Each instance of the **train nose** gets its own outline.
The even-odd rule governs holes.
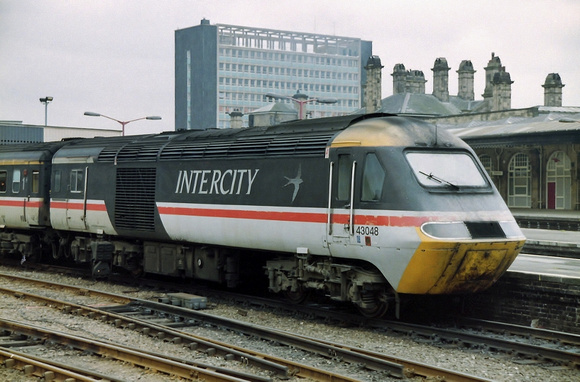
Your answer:
[[[422,294],[448,294],[469,293],[483,290],[491,286],[511,265],[523,246],[525,239],[505,239],[501,241],[488,240],[484,241],[466,241],[462,242],[442,241],[424,236],[424,240],[416,251],[404,272],[396,289],[399,293]]]

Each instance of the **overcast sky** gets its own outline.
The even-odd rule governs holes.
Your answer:
[[[580,1],[576,0],[487,0],[483,1],[455,0],[367,0],[363,1],[341,0],[258,0],[238,1],[208,0],[98,0],[88,1],[42,0],[0,0],[0,120],[17,120],[27,124],[44,124],[44,105],[39,102],[39,97],[52,96],[54,100],[48,107],[48,125],[120,128],[119,124],[106,119],[82,116],[85,111],[97,112],[121,120],[129,120],[149,115],[160,115],[163,121],[137,121],[127,126],[127,134],[174,130],[174,30],[198,25],[203,17],[213,24],[227,24],[362,38],[373,42],[373,53],[381,57],[383,66],[383,98],[392,94],[392,70],[395,64],[403,63],[407,69],[423,70],[427,80],[426,93],[432,93],[432,68],[436,58],[445,56],[449,65],[449,92],[457,95],[457,69],[461,60],[470,59],[475,67],[475,96],[480,100],[485,86],[485,67],[494,51],[512,78],[512,108],[524,108],[543,104],[543,84],[548,73],[559,73],[565,86],[563,92],[563,106],[580,106]]]

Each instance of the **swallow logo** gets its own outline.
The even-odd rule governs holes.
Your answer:
[[[301,178],[301,165],[299,165],[298,173],[297,174],[295,178],[291,178],[285,177],[287,181],[287,183],[283,186],[285,187],[293,184],[294,188],[292,199],[293,203],[295,199],[299,190],[300,186],[303,182]]]

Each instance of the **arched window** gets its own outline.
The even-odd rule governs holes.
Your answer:
[[[528,155],[522,153],[518,153],[512,157],[509,164],[508,185],[508,206],[518,208],[531,208],[531,172]]]
[[[484,168],[488,174],[489,175],[491,176],[492,175],[493,167],[492,160],[490,156],[486,154],[482,154],[479,158]]]
[[[548,160],[547,166],[546,199],[546,204],[548,209],[571,209],[571,163],[569,158],[563,151],[557,151],[552,154]]]

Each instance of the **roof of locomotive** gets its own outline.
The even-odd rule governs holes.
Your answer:
[[[275,126],[240,129],[217,129],[169,132],[159,134],[135,136],[94,138],[74,141],[60,150],[54,157],[91,157],[100,162],[112,162],[155,161],[212,158],[263,157],[270,156],[324,156],[327,147],[348,146],[428,146],[440,144],[456,145],[459,140],[441,131],[437,133],[435,127],[421,120],[384,114],[369,114],[365,115],[353,115],[287,122]]]

